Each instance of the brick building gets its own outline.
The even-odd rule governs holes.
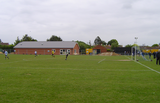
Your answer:
[[[71,41],[23,41],[25,42],[21,42],[14,47],[15,53],[16,54],[34,54],[35,51],[37,51],[37,54],[40,55],[51,55],[52,51],[52,49],[55,53],[55,55],[66,55],[64,54],[69,53],[71,55],[77,55],[79,54],[79,50],[80,48],[78,44],[78,43]]]
[[[98,45],[93,48],[94,53],[96,50],[96,54],[98,54],[102,53],[107,52],[107,49],[104,47],[100,45]]]

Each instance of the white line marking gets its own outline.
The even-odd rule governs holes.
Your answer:
[[[10,62],[0,63],[1,64],[6,64],[10,63],[21,62],[19,61],[12,61],[14,62]]]
[[[133,61],[151,70],[152,71],[153,71],[160,74],[160,72],[153,69],[141,63],[134,60]],[[126,57],[129,59],[131,59],[129,57],[125,56]]]
[[[32,61],[45,60],[54,59],[52,58],[48,58],[44,59],[31,59],[33,60],[29,59],[23,59],[20,61],[14,61],[10,62],[0,63],[1,64],[5,64],[18,62],[31,61]]]
[[[132,59],[128,57],[126,55],[124,56],[130,60],[132,60]]]
[[[99,63],[105,60],[105,59],[102,60],[98,62]]]
[[[134,61],[137,63],[153,71],[160,74],[160,72],[153,69],[139,62]]]
[[[36,68],[30,67],[7,67],[10,68],[14,68],[18,69],[16,68],[20,69],[18,68],[23,69],[55,69],[59,70],[57,69],[61,70],[65,69],[63,70],[84,70],[88,71],[91,70],[104,71],[124,71],[129,72],[127,71],[132,72],[143,71],[147,71],[146,72],[151,70],[130,70],[116,69],[118,70],[110,69],[89,69],[91,68],[87,69],[89,68],[83,69],[78,69],[74,68],[76,69],[72,68],[49,68],[45,67],[47,68],[37,67]]]

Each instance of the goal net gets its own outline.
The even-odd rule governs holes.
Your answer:
[[[146,50],[142,49],[144,50],[140,49],[140,47],[139,46],[135,46],[131,48],[131,59],[137,61],[152,61],[151,54],[152,53],[148,50]]]

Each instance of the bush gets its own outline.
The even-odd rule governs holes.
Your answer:
[[[111,52],[111,49],[107,49],[107,52]]]

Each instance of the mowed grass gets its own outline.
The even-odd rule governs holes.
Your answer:
[[[143,66],[133,61],[131,61],[125,56],[93,56],[79,55],[75,56],[71,55],[68,56],[68,60],[65,60],[65,55],[58,55],[54,58],[49,55],[42,55],[35,57],[32,55],[7,55],[11,58],[4,60],[4,55],[0,55],[0,103],[160,103],[160,74],[147,68],[148,67],[155,70],[160,72],[160,66],[156,64],[154,59],[152,62],[148,61],[138,61],[146,66]]]

